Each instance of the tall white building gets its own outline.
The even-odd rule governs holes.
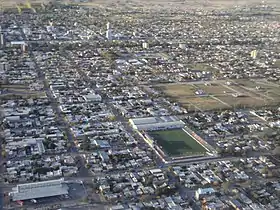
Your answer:
[[[0,30],[0,48],[6,47],[5,46],[5,39],[4,35]]]
[[[108,22],[107,25],[106,37],[108,40],[112,40],[112,31],[110,22]]]
[[[142,47],[145,49],[148,49],[149,48],[149,44],[147,42],[143,42],[145,43],[142,43]]]
[[[107,25],[107,30],[110,30],[111,28],[110,22],[108,22]]]
[[[111,30],[107,30],[106,33],[106,37],[108,40],[112,40],[112,37]]]

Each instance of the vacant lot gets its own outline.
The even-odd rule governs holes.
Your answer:
[[[226,103],[231,105],[234,108],[238,108],[238,107],[242,108],[253,107],[261,107],[266,105],[266,101],[261,99],[254,98],[249,96],[245,96],[237,97],[232,96],[228,95],[230,96],[222,96],[216,97],[220,100]]]
[[[200,144],[185,132],[181,129],[172,129],[174,130],[157,131],[149,132],[149,134],[157,143],[168,155],[173,156],[188,156],[200,154],[204,154],[206,151]]]
[[[191,111],[198,110],[202,110],[202,111],[219,109],[236,108],[241,107],[245,108],[252,107],[260,107],[265,106],[276,105],[280,103],[280,90],[279,92],[280,85],[272,82],[268,82],[263,80],[232,80],[231,83],[227,84],[223,81],[208,82],[202,83],[200,82],[187,84],[173,84],[157,86],[158,89],[162,90],[165,95],[174,101],[179,103],[186,108]],[[198,90],[203,90],[204,94],[202,95],[197,95],[194,93]],[[244,96],[238,97],[234,97],[233,94],[240,94]]]
[[[177,84],[179,85],[174,84],[163,87],[162,86],[159,88],[163,88],[164,93],[176,99],[183,97],[193,96],[197,95],[195,93],[195,91],[199,89],[194,86],[190,85],[185,85]]]
[[[224,104],[213,98],[207,96],[201,97],[197,96],[199,97],[192,97],[187,99],[183,101],[182,105],[190,110],[199,110],[203,111],[210,110],[221,109],[228,108],[228,106]]]
[[[266,105],[272,104],[272,105],[276,104],[280,102],[280,90],[279,92],[280,85],[279,85],[275,83],[269,82],[262,80],[253,80],[255,81],[249,80],[239,80],[237,85],[232,88],[239,90],[238,91],[248,94],[247,95],[260,100],[264,100]]]
[[[206,93],[210,95],[222,95],[230,93],[234,93],[235,92],[219,84],[215,83],[205,83],[208,85],[202,84],[195,85],[200,89],[201,89]]]

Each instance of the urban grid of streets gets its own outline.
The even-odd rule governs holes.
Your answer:
[[[45,92],[59,126],[65,135],[67,144],[67,151],[75,160],[78,170],[77,176],[64,178],[70,182],[81,181],[84,192],[83,201],[68,199],[48,203],[26,206],[27,209],[44,209],[54,204],[58,204],[62,207],[70,206],[77,209],[109,209],[112,205],[121,204],[128,208],[130,204],[154,202],[161,206],[161,199],[180,197],[181,204],[194,209],[201,209],[204,204],[195,200],[194,195],[198,188],[211,187],[228,199],[234,197],[222,183],[228,183],[231,188],[237,189],[261,209],[265,209],[265,202],[251,195],[247,188],[252,184],[279,183],[279,154],[272,152],[277,150],[279,129],[270,125],[280,121],[279,106],[280,99],[279,84],[280,73],[279,40],[279,6],[272,1],[267,4],[260,2],[240,6],[226,5],[218,9],[208,3],[204,3],[205,10],[193,5],[188,8],[177,3],[154,2],[151,6],[134,1],[116,4],[107,1],[102,3],[68,4],[54,3],[34,6],[36,13],[25,8],[21,11],[6,9],[10,12],[1,14],[1,27],[7,43],[13,41],[14,35],[27,45],[26,53],[13,46],[1,46],[1,55],[16,49],[24,59],[28,57],[34,66],[37,76],[34,80],[43,86],[39,92]],[[112,114],[110,120],[99,119],[106,123],[111,122],[113,128],[118,124],[120,131],[138,142],[131,147],[122,142],[109,141],[113,151],[129,150],[143,152],[152,160],[137,167],[117,168],[112,157],[109,163],[95,163],[91,166],[87,162],[91,153],[100,151],[96,149],[81,149],[82,145],[87,145],[88,136],[77,144],[77,134],[83,123],[90,126],[100,123],[88,118],[90,122],[70,120],[71,108],[64,112],[61,107],[65,105],[65,109],[81,102],[74,101],[83,93],[79,87],[80,83],[84,89],[102,97],[102,107],[95,108]],[[155,106],[164,111],[164,115],[175,115],[187,124],[219,151],[217,156],[189,157],[181,161],[164,163],[131,126],[127,119],[159,116]],[[161,169],[168,188],[175,186],[175,192],[165,194],[157,191],[155,177],[149,184],[155,188],[155,192],[145,196],[143,194],[129,197],[119,197],[115,202],[108,198],[115,190],[117,182],[111,177],[118,174],[138,174],[152,169]],[[187,182],[176,173],[176,167],[191,168],[199,165],[213,168],[220,182],[219,186],[211,182],[205,185],[200,183],[193,187],[186,187]],[[247,159],[248,165],[251,159],[257,162],[259,157],[265,157],[261,169],[252,170],[244,166],[244,174],[248,174],[252,180],[241,181],[226,175],[220,171],[222,166],[217,165],[227,163],[233,164],[237,171],[242,171],[240,165],[246,165],[240,159]],[[16,78],[5,69],[1,69],[1,81],[7,78],[10,83],[0,82],[6,87],[1,89],[1,99],[3,104],[7,102],[6,95],[15,96],[29,94],[30,89],[10,88]],[[214,115],[227,116],[231,119],[236,119],[235,114],[244,116],[246,122],[240,126],[228,121],[215,124],[215,132],[206,126],[212,123],[210,119]],[[14,209],[21,208],[12,203],[5,204],[7,193],[18,183],[5,183],[3,178],[0,208]],[[101,193],[94,183],[105,178],[109,187],[109,193]],[[146,93],[135,96],[128,95],[121,100],[115,99],[128,92],[135,92],[135,87]],[[186,91],[183,86],[188,86],[197,90],[205,90],[201,97]],[[259,139],[249,144],[236,142],[246,137]],[[1,173],[6,173],[4,162],[9,161],[1,153]],[[113,164],[113,170],[95,171],[98,166],[105,167]],[[66,88],[51,88],[58,81],[66,84]],[[6,125],[5,116],[1,109],[1,126],[4,130]],[[203,117],[208,122],[199,122],[203,129],[199,130],[195,121]],[[207,89],[208,85],[222,88],[214,93]],[[150,104],[145,104],[129,105],[137,102],[151,100]],[[278,205],[271,197],[269,209]],[[272,197],[277,198],[277,194],[267,186]],[[219,106],[215,111],[211,105],[214,100]],[[239,95],[232,101],[228,100],[228,95]],[[41,155],[42,159],[52,156],[51,152]],[[77,111],[77,116],[86,117],[86,113]],[[277,113],[272,117],[263,117],[270,112]],[[189,173],[202,173],[203,169],[197,169]],[[276,133],[276,138],[268,137],[268,133]],[[255,59],[251,54],[255,49],[258,53]],[[1,142],[0,147],[2,151],[6,145]],[[173,209],[169,205],[160,209]],[[148,113],[148,109],[154,109],[154,113]],[[226,116],[215,120],[227,120]],[[247,148],[254,144],[257,149]],[[235,141],[236,145],[225,146]],[[12,161],[21,160],[15,156]],[[212,200],[207,203],[220,203]],[[253,128],[256,124],[262,128]],[[1,134],[1,141],[6,137]],[[220,72],[212,70],[221,68]],[[253,168],[261,167],[254,164]],[[263,144],[268,145],[264,150]],[[143,180],[144,185],[150,186]],[[58,75],[51,75],[57,71]],[[258,91],[263,88],[267,91]],[[230,202],[222,205],[231,205]],[[251,80],[252,84],[246,86]]]

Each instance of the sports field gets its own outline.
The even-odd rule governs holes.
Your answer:
[[[203,147],[198,143],[189,135],[181,129],[171,129],[173,130],[155,131],[149,132],[149,135],[156,141],[158,146],[160,146],[164,152],[168,154],[170,156],[189,156],[193,155],[204,154],[206,151],[204,147]]]

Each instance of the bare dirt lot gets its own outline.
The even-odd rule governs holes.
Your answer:
[[[189,110],[209,110],[229,108],[235,108],[258,107],[276,105],[280,103],[280,90],[279,92],[280,85],[270,82],[259,80],[254,81],[248,80],[235,80],[228,83],[217,81],[211,83],[209,82],[205,83],[199,82],[196,84],[170,84],[163,87],[161,86],[164,94],[171,99],[179,103],[183,106]],[[196,95],[195,92],[197,90],[203,90],[203,95]]]
[[[172,96],[176,98],[184,97],[195,96],[195,91],[199,88],[197,88],[194,86],[190,85],[186,85],[174,84],[175,85],[170,85],[166,87],[162,87],[164,88],[164,92],[168,95]]]
[[[193,111],[198,110],[204,111],[205,110],[210,110],[223,109],[228,108],[226,105],[211,97],[205,96],[201,97],[194,97],[188,98],[184,100],[179,101],[183,106],[189,110]]]
[[[211,84],[210,82],[207,86],[207,82],[205,86],[205,84],[201,84],[195,85],[200,89],[201,89],[205,92],[210,95],[216,95],[214,96],[221,95],[222,95],[230,93],[234,93],[235,92],[219,84],[214,84],[216,83]]]
[[[266,101],[264,100],[259,99],[248,96],[235,97],[230,95],[228,96],[221,96],[217,97],[217,98],[226,103],[231,105],[233,108],[242,107],[240,108],[253,107],[261,107],[266,105]]]

